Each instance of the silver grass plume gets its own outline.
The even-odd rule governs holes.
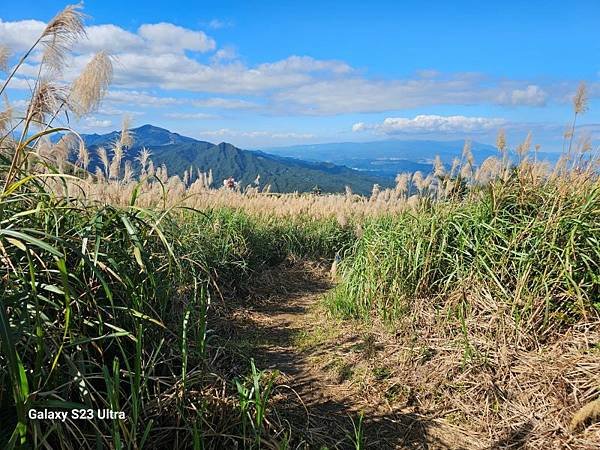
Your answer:
[[[169,178],[168,174],[168,170],[165,164],[163,162],[160,167],[160,176],[157,170],[157,172],[156,176],[164,183],[166,183],[167,182]]]
[[[472,175],[472,165],[467,162],[461,166],[460,174],[461,178],[466,179],[470,179]]]
[[[470,141],[466,140],[464,144],[462,156],[468,162],[470,166],[473,166],[474,162],[474,160],[472,152],[472,146]]]
[[[38,157],[43,160],[47,160],[50,157],[52,148],[52,143],[47,135],[39,139],[39,141],[37,142],[35,150]]]
[[[475,176],[475,180],[479,183],[486,184],[497,178],[501,174],[503,166],[502,162],[493,156],[488,158],[484,161],[476,172]]]
[[[123,148],[120,141],[117,141],[113,146],[113,156],[110,163],[109,170],[109,179],[118,179],[120,175],[120,171],[123,154]]]
[[[471,142],[467,140],[464,145],[462,154],[465,162],[462,165],[460,173],[461,177],[467,179],[472,176],[474,159],[471,149]]]
[[[408,187],[410,179],[410,174],[406,173],[401,173],[396,176],[395,181],[396,183],[395,188],[396,194],[397,192],[398,197],[400,197],[404,195],[408,192]]]
[[[105,148],[101,146],[97,148],[96,152],[103,166],[104,172],[105,177],[108,177],[109,169],[110,164],[107,152]]]
[[[498,132],[496,140],[496,146],[500,153],[503,155],[505,154],[507,146],[506,141],[506,137],[505,130],[501,128]]]
[[[38,82],[29,104],[26,115],[28,119],[39,124],[45,123],[47,115],[54,115],[58,110],[66,101],[65,89],[54,84],[47,80],[42,80]]]
[[[77,79],[72,83],[69,98],[69,107],[80,117],[97,109],[101,100],[104,96],[107,90],[113,75],[113,69],[111,60],[107,53],[103,51],[96,54],[86,66]]]
[[[145,175],[146,173],[147,166],[151,155],[151,152],[145,147],[143,147],[136,158],[140,165],[142,175]]]
[[[587,88],[585,82],[582,81],[579,85],[576,93],[573,99],[573,106],[575,114],[582,114],[586,112],[588,108]]]
[[[413,173],[412,178],[412,182],[419,192],[421,194],[424,188],[424,180],[423,175],[421,171],[417,171]]]
[[[43,56],[43,62],[53,69],[60,70],[64,67],[64,59],[74,43],[81,37],[84,37],[86,34],[83,22],[85,15],[80,11],[84,5],[79,4],[75,5],[69,5],[66,7],[52,19],[48,23],[42,34],[40,41],[46,47]]]
[[[123,181],[126,185],[127,184],[133,179],[133,171],[131,163],[131,161],[126,161],[124,165],[124,170]]]
[[[370,200],[372,201],[376,201],[381,191],[380,186],[379,184],[374,184],[373,186]]]
[[[10,129],[10,124],[12,120],[13,116],[13,108],[9,101],[7,96],[5,96],[5,105],[4,109],[0,113],[0,133],[4,134],[4,133]]]
[[[120,145],[123,150],[130,148],[133,144],[133,138],[132,134],[130,130],[131,120],[127,115],[123,117],[122,126],[120,137]]]
[[[454,176],[456,171],[460,164],[460,159],[456,157],[453,160],[450,172],[450,177],[452,177]]]
[[[434,178],[432,174],[428,174],[426,178],[425,178],[423,182],[424,186],[424,189],[427,190],[431,187],[434,180]]]
[[[521,161],[525,160],[530,150],[531,146],[531,143],[532,135],[529,131],[523,143],[520,144],[517,148],[517,153]]]
[[[80,38],[86,35],[83,22],[84,16],[80,10],[82,9],[82,4],[77,5],[69,5],[52,19],[48,23],[42,34],[40,41],[45,46],[42,62],[55,71],[60,72],[64,66],[66,57],[73,44]]]
[[[75,134],[69,133],[71,134],[64,135],[56,144],[52,146],[51,151],[51,156],[56,163],[60,172],[63,172],[64,165],[68,160],[71,153],[74,147],[75,142],[77,138]]]
[[[150,176],[155,176],[155,167],[153,161],[150,159],[149,158],[147,169],[147,174]]]
[[[95,174],[97,182],[97,183],[101,185],[102,184],[105,182],[105,176],[101,168],[100,167],[96,167]]]
[[[438,178],[443,178],[446,173],[444,165],[441,160],[440,156],[436,155],[434,162],[434,176]]]
[[[79,139],[79,146],[77,162],[79,164],[81,164],[81,167],[86,170],[88,169],[90,161],[90,156],[86,146],[83,140]]]

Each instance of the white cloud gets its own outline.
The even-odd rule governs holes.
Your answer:
[[[325,80],[308,83],[276,93],[274,97],[276,103],[283,104],[299,113],[305,114],[324,115],[339,114],[357,112],[377,112],[413,108],[441,104],[473,104],[490,98],[489,88],[475,86],[473,82],[457,78],[445,79],[414,79],[385,81],[351,77],[333,80]]]
[[[491,79],[477,73],[445,75],[433,70],[421,70],[413,78],[389,80],[368,79],[343,61],[317,59],[309,56],[293,55],[281,60],[249,66],[241,62],[232,47],[217,48],[216,42],[202,31],[185,28],[170,23],[144,24],[132,32],[112,24],[106,24],[87,27],[88,38],[76,46],[76,55],[70,62],[72,67],[65,75],[65,81],[72,80],[89,60],[94,52],[105,49],[114,55],[114,92],[109,94],[108,101],[144,106],[153,106],[177,104],[182,101],[162,93],[154,95],[147,92],[151,90],[196,92],[204,94],[251,95],[260,97],[258,102],[232,98],[220,102],[205,100],[207,107],[237,109],[260,109],[271,114],[328,115],[390,111],[439,105],[460,105],[493,104],[516,106],[544,106],[550,95],[540,86],[531,83]],[[13,22],[0,22],[0,41],[25,49],[45,27],[43,22],[30,20]],[[25,64],[22,69],[22,75],[37,76],[38,67],[34,64]],[[207,62],[197,57],[196,52],[211,54]]]
[[[94,25],[86,27],[87,38],[82,39],[75,45],[74,50],[79,53],[94,52],[105,50],[113,54],[118,54],[124,52],[135,52],[148,55],[155,55],[163,53],[182,53],[186,50],[200,52],[213,51],[216,47],[216,42],[202,31],[188,29],[169,23],[144,24],[139,27],[136,33],[131,32],[113,24]],[[41,34],[45,27],[46,23],[35,20],[27,20],[8,22],[0,20],[0,42],[17,52],[23,51],[29,48]]]
[[[365,130],[369,128],[368,127],[364,122],[357,122],[359,123],[355,123],[352,127],[352,131],[355,132],[360,132]]]
[[[405,133],[471,133],[484,132],[496,129],[506,124],[506,120],[498,118],[455,116],[423,115],[419,115],[413,118],[386,118],[382,123],[378,124],[368,125],[362,122],[354,124],[352,128],[353,132],[359,132],[367,130],[373,130],[378,133],[389,135]]]
[[[215,98],[210,98],[198,100],[191,100],[190,103],[196,106],[201,107],[213,108],[230,109],[253,109],[259,107],[260,105],[254,102],[249,101],[241,99],[228,98],[224,98],[214,97]]]
[[[93,53],[104,50],[112,54],[116,54],[127,51],[137,51],[147,48],[147,43],[140,35],[130,32],[112,24],[99,25],[86,27],[87,39],[83,39],[76,44],[75,50],[82,53]]]
[[[351,67],[342,61],[332,60],[318,60],[308,56],[301,56],[293,55],[285,59],[272,63],[265,63],[258,66],[256,70],[266,73],[285,73],[296,72],[300,73],[319,72],[329,72],[337,74],[344,74],[352,71]]]
[[[33,79],[17,77],[14,77],[10,80],[9,85],[11,89],[26,90],[32,90],[35,84]],[[7,80],[5,79],[0,80],[0,86]]]
[[[326,115],[362,112],[364,113],[417,108],[438,105],[461,105],[492,104],[518,106],[544,106],[549,96],[541,87],[531,84],[521,87],[522,83],[493,80],[480,74],[456,74],[443,77],[439,74],[399,80],[374,80],[351,75],[329,80],[317,80],[277,92],[273,96],[274,104],[279,105],[286,105],[287,109],[299,114]]]
[[[202,120],[213,119],[218,118],[218,116],[211,114],[200,112],[185,113],[179,112],[175,112],[171,113],[166,113],[165,116],[169,118],[175,119],[186,120]]]
[[[306,133],[282,132],[258,131],[245,131],[222,128],[223,129],[203,131],[198,134],[211,138],[247,138],[254,139],[259,138],[282,139],[311,139],[315,137],[315,134]]]
[[[212,50],[216,47],[215,41],[207,36],[204,32],[191,30],[168,23],[162,23],[154,24],[145,24],[139,27],[138,34],[148,41],[148,46],[156,51],[179,52],[186,50],[205,52]]]
[[[133,104],[137,106],[154,106],[152,107],[172,105],[181,103],[181,100],[171,97],[164,97],[152,94],[145,91],[127,90],[112,90],[107,93],[106,98],[108,102]]]
[[[83,120],[85,128],[91,129],[102,128],[106,128],[113,127],[113,122],[110,120],[105,120],[99,119],[92,117],[87,117]]]
[[[548,95],[543,89],[536,85],[529,85],[523,89],[513,89],[515,90],[500,93],[498,97],[498,102],[502,104],[508,104],[517,106],[521,105],[528,106],[545,106],[548,96]]]
[[[104,105],[95,113],[98,115],[109,116],[113,117],[124,116],[128,116],[132,117],[139,116],[143,116],[145,113],[141,111],[138,111],[127,109],[116,108],[110,105]]]
[[[236,49],[230,46],[226,46],[216,51],[214,55],[211,58],[211,62],[214,64],[220,63],[226,61],[234,60],[238,57]]]
[[[217,19],[213,19],[208,23],[208,27],[212,29],[217,29],[228,28],[233,26],[233,22]]]
[[[5,22],[0,19],[0,42],[8,47],[14,52],[21,52],[30,48],[43,31],[46,25],[45,23],[37,20],[25,20],[9,22]]]
[[[235,110],[244,110],[255,109],[261,106],[260,104],[247,100],[235,98],[230,98],[212,97],[200,99],[186,98],[177,98],[166,96],[162,96],[149,91],[129,90],[120,89],[122,90],[112,90],[108,92],[104,102],[106,104],[129,104],[137,106],[156,107],[167,107],[175,105],[188,105],[200,108]]]

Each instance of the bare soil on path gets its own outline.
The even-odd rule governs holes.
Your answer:
[[[355,428],[362,413],[362,448],[385,449],[399,448],[414,449],[468,449],[481,447],[467,438],[463,433],[405,404],[400,406],[372,394],[372,387],[361,381],[361,374],[369,366],[376,374],[377,358],[384,358],[385,354],[372,339],[364,335],[358,324],[340,322],[327,316],[321,300],[333,286],[327,268],[305,263],[285,264],[263,274],[245,305],[232,312],[230,324],[238,341],[249,347],[248,354],[253,356],[259,369],[279,370],[278,387],[273,394],[274,408],[283,423],[287,422],[292,432],[292,448],[356,448]],[[348,364],[348,355],[363,362],[359,364]]]

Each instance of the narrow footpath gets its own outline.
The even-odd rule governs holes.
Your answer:
[[[294,444],[307,448],[437,449],[478,448],[467,441],[466,437],[456,433],[439,422],[428,418],[409,408],[402,409],[369,395],[369,386],[363,386],[353,376],[354,367],[346,362],[344,356],[356,352],[373,353],[372,358],[382,357],[375,344],[366,339],[359,327],[337,321],[327,316],[321,301],[333,286],[327,269],[307,263],[296,263],[265,273],[247,306],[237,311],[234,318],[239,339],[251,343],[253,353],[258,368],[279,371],[278,385],[273,398],[277,413],[292,429]],[[363,414],[361,447],[357,447],[356,429]]]

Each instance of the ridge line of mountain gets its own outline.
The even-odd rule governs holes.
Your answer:
[[[271,154],[258,150],[244,150],[225,142],[217,144],[188,137],[150,124],[131,129],[134,140],[132,147],[125,153],[124,160],[134,161],[134,157],[143,146],[151,151],[153,163],[157,165],[165,164],[169,173],[181,176],[191,167],[193,172],[213,170],[214,187],[218,187],[223,179],[233,176],[242,186],[253,185],[258,176],[260,181],[259,187],[263,188],[270,184],[272,192],[312,191],[316,186],[323,192],[344,192],[348,185],[355,192],[366,195],[371,192],[373,184],[388,186],[393,185],[393,177],[375,173],[370,173],[327,162],[312,161]],[[94,151],[101,146],[108,147],[119,139],[120,131],[114,131],[106,134],[86,134],[82,135],[92,155],[90,169],[95,170],[101,163]]]

